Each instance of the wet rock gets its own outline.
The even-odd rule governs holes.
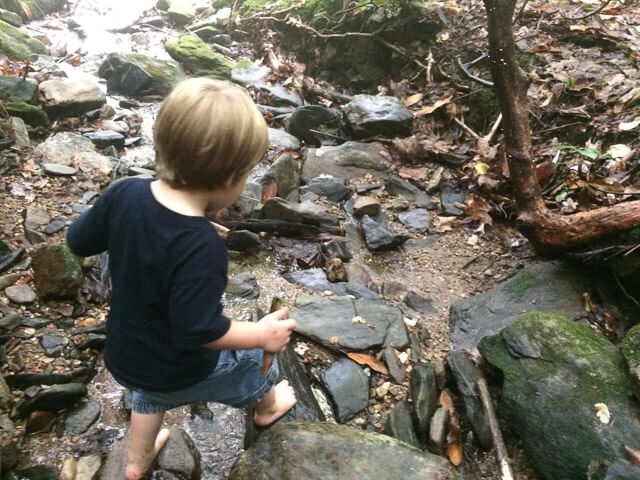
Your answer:
[[[640,436],[640,406],[629,394],[632,389],[631,381],[622,363],[619,351],[603,336],[589,328],[559,315],[536,313],[528,313],[520,317],[497,334],[483,339],[479,345],[480,352],[488,363],[502,372],[504,380],[499,414],[520,438],[526,454],[542,477],[558,479],[587,478],[587,470],[598,479],[609,466],[619,460],[626,460],[625,445],[633,445]],[[610,420],[599,418],[595,404],[604,403],[611,414]]]
[[[300,185],[300,176],[298,163],[291,156],[284,154],[278,157],[266,172],[263,178],[266,180],[271,180],[276,182],[277,186],[277,196],[284,198]]]
[[[33,411],[27,420],[27,433],[33,433],[46,432],[50,431],[53,424],[56,419],[56,415],[54,413],[45,411]]]
[[[80,383],[67,383],[69,384],[56,385],[41,390],[33,397],[27,399],[17,407],[17,412],[18,416],[23,418],[28,416],[32,411],[41,410],[56,412],[63,410],[72,406],[86,394],[87,390],[85,385]]]
[[[233,67],[231,74],[231,77],[234,82],[246,85],[251,85],[258,86],[266,83],[266,77],[270,72],[269,68],[261,64],[242,61]]]
[[[257,299],[260,295],[260,290],[255,275],[250,272],[245,272],[229,277],[227,285],[226,292],[232,296],[250,299]]]
[[[59,164],[51,163],[42,163],[41,166],[46,174],[50,176],[58,176],[67,177],[72,176],[77,174],[78,170],[73,167]]]
[[[88,455],[80,458],[77,463],[75,480],[98,480],[99,478],[98,473],[102,465],[102,458],[98,455]]]
[[[320,148],[307,149],[301,175],[303,181],[307,183],[312,179],[323,174],[347,180],[369,174],[380,177],[385,175],[391,165],[390,156],[385,147],[381,144],[376,142],[370,143],[347,142],[339,146],[324,146]]]
[[[430,363],[417,363],[411,371],[410,380],[410,386],[412,399],[417,420],[416,425],[416,429],[419,439],[425,443],[429,440],[430,421],[437,407],[439,392],[437,384],[436,366]]]
[[[23,215],[25,219],[24,224],[25,228],[31,230],[36,230],[43,226],[48,224],[51,220],[49,215],[47,211],[44,207],[37,205],[29,205]]]
[[[465,356],[461,351],[454,351],[449,354],[447,359],[452,375],[456,381],[457,386],[464,403],[466,417],[470,422],[476,438],[480,445],[485,449],[489,449],[493,446],[493,442],[488,421],[483,409],[481,400],[477,392],[476,383],[482,376],[479,370],[472,361]]]
[[[21,324],[24,326],[32,328],[40,328],[47,325],[47,324],[51,322],[51,320],[47,318],[24,318],[26,319],[22,319]]]
[[[90,333],[86,339],[76,345],[79,350],[83,350],[91,348],[91,349],[100,350],[104,349],[106,344],[106,335],[100,334]]]
[[[71,435],[80,435],[87,431],[92,424],[98,419],[102,409],[101,404],[93,400],[89,400],[84,404],[75,410],[65,419],[65,432]]]
[[[272,83],[274,84],[267,83],[260,86],[261,89],[269,92],[274,99],[276,105],[286,105],[298,107],[303,105],[303,101],[299,94],[292,90],[288,89],[278,82]]]
[[[183,77],[182,71],[177,63],[171,60],[162,60],[138,53],[123,54],[119,53],[110,53],[99,68],[99,76],[107,79],[107,89],[109,93],[118,93],[130,96],[159,95],[166,95]]]
[[[0,273],[8,269],[12,266],[23,257],[25,251],[22,247],[12,252],[1,256],[0,257]]]
[[[239,216],[255,218],[261,215],[262,207],[263,186],[254,182],[247,182],[241,194],[232,207],[233,210],[237,212]]]
[[[215,34],[217,35],[213,35],[210,39],[211,43],[218,44],[218,45],[227,46],[231,45],[233,41],[231,36],[227,34]]]
[[[40,82],[39,87],[43,106],[48,115],[55,117],[67,117],[78,116],[86,112],[100,107],[105,104],[106,98],[97,82],[89,77],[73,79],[60,77]]]
[[[17,374],[7,376],[6,379],[7,383],[11,388],[23,390],[31,386],[62,384],[83,381],[80,379],[75,379],[73,375],[69,374],[64,374],[28,373],[15,373]]]
[[[27,242],[32,246],[46,242],[46,237],[41,233],[37,231],[33,230],[25,229],[24,235]]]
[[[399,221],[408,228],[410,232],[424,233],[428,231],[432,224],[431,217],[428,211],[424,209],[416,209],[400,213],[398,216]]]
[[[195,34],[186,34],[175,38],[171,39],[165,43],[165,47],[171,57],[182,64],[187,71],[197,76],[208,76],[215,77],[230,78],[233,65],[233,63],[221,55],[214,52],[212,48]]]
[[[0,375],[0,403],[3,407],[7,407],[11,403],[12,399],[11,391],[8,385],[2,375]]]
[[[36,105],[38,102],[38,84],[30,80],[26,80],[19,76],[9,75],[0,75],[0,99],[3,103],[16,102],[24,102]]]
[[[7,111],[11,116],[20,118],[27,124],[34,127],[41,126],[47,126],[49,123],[49,117],[40,106],[31,104],[24,102],[9,102],[4,105]]]
[[[394,97],[365,95],[355,95],[349,103],[343,107],[343,111],[355,138],[364,138],[379,135],[391,137],[396,136],[406,136],[411,134],[413,118],[412,114],[401,101]]]
[[[183,0],[184,1],[176,0],[172,0],[167,11],[167,16],[169,21],[176,26],[183,26],[189,24],[196,17],[196,10],[194,2]]]
[[[29,148],[31,145],[28,131],[24,121],[18,117],[11,117],[11,124],[13,131],[14,143],[14,147],[20,149]]]
[[[52,235],[59,232],[64,229],[65,225],[65,221],[61,220],[62,219],[58,219],[53,221],[45,227],[45,230],[44,230],[47,235]]]
[[[344,296],[332,297],[298,296],[294,307],[291,312],[291,316],[297,320],[297,332],[314,340],[331,349],[340,348],[356,350],[362,350],[382,346],[394,346],[401,349],[405,348],[410,343],[400,310],[390,306],[379,300],[361,299],[354,300]],[[354,317],[362,317],[366,323],[354,322]]]
[[[354,214],[359,217],[366,215],[373,217],[377,216],[380,212],[380,202],[376,199],[372,197],[364,196],[358,196],[355,200],[353,207]]]
[[[403,399],[396,404],[391,411],[387,419],[383,433],[402,441],[415,447],[420,447],[413,425],[410,407],[407,400]]]
[[[402,235],[397,235],[392,233],[382,225],[374,220],[369,215],[363,215],[361,225],[367,247],[371,251],[380,251],[393,249],[405,242],[408,238]]]
[[[300,204],[294,204],[278,197],[274,197],[267,200],[264,204],[263,210],[265,218],[315,225],[326,224],[335,225],[339,222],[337,218],[323,211],[321,207],[311,204],[304,203]]]
[[[219,34],[220,32],[219,28],[214,25],[206,25],[199,28],[195,28],[191,27],[193,32],[206,42],[212,41],[213,37]]]
[[[432,306],[429,300],[412,291],[408,291],[404,297],[404,303],[409,307],[417,312],[429,315],[437,313],[436,311]]]
[[[334,177],[322,176],[311,179],[306,186],[301,188],[301,193],[308,190],[315,193],[320,196],[324,196],[333,202],[339,202],[346,199],[351,195],[351,191],[345,184],[345,180]]]
[[[466,193],[461,190],[460,186],[452,182],[446,182],[441,188],[441,192],[440,196],[441,202],[441,214],[444,216],[460,216],[464,214],[464,210],[463,210],[466,199]]]
[[[0,319],[0,329],[6,332],[11,331],[21,324],[22,318],[21,314],[15,313],[11,313],[13,314],[8,314],[4,316]]]
[[[442,450],[445,445],[447,434],[447,429],[449,421],[449,415],[447,410],[443,407],[439,407],[432,416],[430,424],[429,437],[431,445],[438,450]]]
[[[118,147],[123,146],[125,138],[122,134],[111,130],[100,130],[102,131],[91,132],[83,134],[85,137],[90,139],[96,147],[101,148],[105,148],[112,145]]]
[[[35,301],[37,297],[36,293],[27,285],[14,285],[6,288],[4,292],[7,297],[13,302],[19,304],[26,304],[31,303]]]
[[[64,347],[68,342],[65,336],[57,335],[52,335],[46,334],[41,337],[40,343],[42,347],[50,357],[56,357],[60,356],[62,352]]]
[[[34,279],[37,291],[43,298],[55,298],[57,299],[74,297],[81,284],[83,276],[82,269],[76,257],[71,252],[66,244],[61,244],[57,245],[44,245],[37,248],[32,254],[32,258],[34,273]]]
[[[292,422],[276,426],[265,433],[253,447],[240,456],[231,471],[229,480],[279,480],[308,479],[338,480],[342,479],[359,480],[407,478],[407,472],[411,472],[412,477],[424,480],[451,480],[458,478],[447,460],[411,447],[390,437],[345,426],[326,423]]]
[[[271,146],[277,148],[287,150],[299,150],[301,146],[299,140],[294,136],[282,130],[271,128],[269,128],[268,131],[269,142]]]
[[[365,408],[368,406],[368,378],[360,367],[350,359],[342,358],[329,367],[322,375],[322,380],[335,407],[338,420],[342,422],[348,421]]]
[[[604,480],[635,480],[640,478],[640,466],[635,465],[630,462],[626,460],[616,460],[607,470]]]
[[[308,144],[318,148],[322,143],[320,139],[323,131],[334,132],[339,125],[340,113],[334,110],[315,105],[310,105],[306,106],[300,106],[291,114],[286,123],[286,130],[291,134],[303,140]]]
[[[323,269],[319,268],[312,268],[305,270],[299,270],[288,273],[284,276],[287,281],[300,285],[310,290],[321,292],[329,291],[341,296],[352,295],[358,298],[378,298],[377,294],[364,286],[350,282],[333,283],[328,280],[327,275]]]
[[[201,478],[201,460],[200,455],[191,438],[183,429],[174,426],[170,428],[170,434],[169,439],[157,458],[157,469],[172,472],[183,478],[198,480]]]
[[[385,190],[391,195],[400,197],[406,199],[407,201],[415,203],[416,207],[429,209],[431,210],[437,208],[437,204],[434,202],[421,190],[408,181],[403,180],[399,177],[395,175],[390,175],[385,180]]]
[[[261,244],[261,240],[258,234],[245,230],[236,230],[228,233],[225,241],[228,248],[235,251],[247,251],[259,247]]]
[[[37,465],[24,469],[15,471],[16,477],[20,480],[58,480],[59,473],[58,469],[52,466],[46,465]]]
[[[25,31],[15,27],[3,21],[0,21],[0,52],[7,55],[12,60],[27,61],[32,54],[48,54],[47,47],[41,42],[32,37]]]
[[[344,240],[331,240],[321,245],[326,256],[338,258],[345,262],[352,260],[352,255],[349,249]]]
[[[593,276],[587,271],[565,265],[559,261],[536,263],[528,266],[510,279],[486,293],[458,301],[450,308],[450,321],[452,349],[473,349],[484,336],[495,334],[503,327],[511,323],[524,312],[554,312],[573,319],[578,318],[584,314],[584,304],[583,293],[592,290],[589,279]]]
[[[636,397],[640,402],[640,325],[637,325],[628,331],[621,345],[621,351],[625,359],[628,370],[634,385],[634,392]]]
[[[406,374],[403,366],[394,349],[390,347],[384,349],[383,354],[385,362],[388,368],[389,374],[393,381],[401,385],[404,382]]]

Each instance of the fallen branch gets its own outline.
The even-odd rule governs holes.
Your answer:
[[[460,57],[457,57],[457,63],[459,67],[465,75],[472,80],[484,86],[493,87],[494,83],[490,81],[483,79],[472,74],[468,68],[482,59],[486,58],[486,53],[481,56],[473,61],[466,64],[463,63]]]
[[[232,230],[248,230],[257,233],[265,232],[279,234],[283,236],[295,238],[315,238],[327,233],[340,236],[344,234],[343,230],[339,226],[322,224],[318,226],[294,222],[288,222],[283,220],[267,219],[247,219],[245,220],[230,220],[223,222],[223,226]]]
[[[475,383],[482,403],[484,412],[487,417],[491,434],[495,449],[497,460],[500,466],[502,480],[513,480],[513,476],[511,470],[508,460],[508,456],[502,435],[487,384],[485,378],[481,378]]]

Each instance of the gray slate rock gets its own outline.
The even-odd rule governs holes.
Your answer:
[[[79,408],[75,409],[65,420],[65,432],[71,435],[80,435],[87,431],[92,424],[97,420],[102,410],[101,404],[93,400],[89,400]]]
[[[0,318],[0,329],[6,332],[11,331],[18,327],[22,321],[22,316],[17,313],[10,313]]]
[[[419,233],[424,233],[428,231],[432,224],[431,216],[426,209],[415,209],[409,211],[401,212],[398,216],[399,221],[409,229],[409,231]]]
[[[391,158],[386,148],[381,144],[376,142],[370,143],[347,142],[339,146],[324,146],[320,148],[307,149],[301,175],[303,182],[308,183],[311,179],[324,174],[338,178],[342,178],[348,181],[354,178],[363,176],[368,173],[376,177],[385,177],[391,165]]]
[[[268,131],[269,142],[272,147],[288,150],[299,150],[301,146],[299,140],[294,136],[282,130],[271,128],[269,128]]]
[[[20,248],[12,252],[1,256],[0,257],[0,273],[8,269],[12,266],[24,256],[25,250],[24,248]]]
[[[351,194],[351,190],[346,185],[344,180],[339,178],[324,176],[326,177],[317,177],[312,179],[305,187],[301,187],[301,193],[308,189],[310,191],[315,193],[320,196],[324,196],[333,202],[339,202],[348,198]]]
[[[640,404],[630,395],[632,385],[617,348],[604,337],[591,329],[559,315],[536,313],[529,313],[522,316],[495,335],[483,339],[479,346],[480,352],[488,363],[502,372],[504,381],[498,413],[521,439],[526,454],[543,478],[562,480],[587,478],[587,471],[595,478],[603,478],[605,470],[618,461],[626,460],[625,445],[636,445],[640,434]],[[605,403],[612,416],[608,424],[599,420],[594,404]]]
[[[524,312],[552,312],[574,319],[584,314],[584,304],[583,293],[591,290],[589,272],[568,266],[556,261],[536,263],[528,266],[510,279],[488,292],[458,301],[450,308],[450,322],[452,349],[473,349],[483,337],[497,333],[503,327],[511,323]]]
[[[407,109],[401,101],[394,97],[365,95],[355,95],[349,103],[343,107],[343,111],[355,138],[364,138],[379,135],[388,136],[406,136],[411,134],[413,118],[413,114]]]
[[[263,186],[253,181],[249,181],[245,186],[240,197],[236,201],[232,207],[240,216],[253,218],[261,216],[262,206]]]
[[[170,428],[170,437],[165,446],[158,456],[157,461],[157,469],[175,473],[179,478],[194,479],[201,479],[201,458],[199,452],[190,436],[182,429],[176,426]]]
[[[362,218],[361,225],[367,247],[371,251],[381,251],[393,249],[405,242],[407,238],[406,236],[393,234],[383,225],[377,222],[366,214]]]
[[[69,166],[59,164],[51,163],[42,163],[41,165],[45,173],[46,174],[52,176],[61,176],[66,177],[76,175],[78,171],[76,168]]]
[[[37,297],[36,293],[27,285],[16,285],[5,288],[5,295],[13,302],[19,304],[26,304],[31,303],[35,301]]]
[[[44,231],[48,235],[52,235],[59,232],[64,229],[65,225],[65,221],[58,219],[57,220],[53,220],[51,223],[46,226]]]
[[[482,376],[480,372],[473,362],[466,357],[461,351],[454,351],[449,354],[447,360],[453,376],[455,380],[464,403],[466,416],[471,424],[474,433],[480,445],[485,449],[489,449],[493,446],[493,442],[488,421],[483,409],[481,400],[477,392],[475,384]]]
[[[48,115],[55,117],[67,117],[78,116],[91,110],[99,108],[106,103],[106,98],[97,82],[91,81],[86,78],[73,79],[57,77],[52,79],[43,81],[39,85],[40,93],[43,100],[43,106]]]
[[[64,347],[68,341],[65,336],[59,335],[54,335],[46,334],[41,337],[40,342],[41,346],[46,352],[48,356],[52,357],[56,357],[60,356],[62,352]]]
[[[278,157],[266,172],[263,178],[265,180],[274,180],[277,184],[277,195],[283,199],[300,185],[300,175],[298,162],[288,155],[284,154]]]
[[[383,432],[388,435],[415,447],[419,448],[420,445],[415,433],[412,419],[411,410],[407,400],[404,399],[395,404],[389,415]]]
[[[81,383],[66,383],[68,384],[55,385],[49,388],[41,390],[33,397],[26,400],[18,406],[17,411],[19,417],[23,418],[27,417],[30,413],[36,410],[41,410],[55,412],[71,407],[84,396],[87,392],[86,386]]]
[[[229,480],[351,480],[392,479],[448,480],[458,479],[457,475],[446,459],[421,451],[390,437],[345,426],[326,423],[292,422],[276,426],[263,434],[255,445],[240,456],[231,471]]]
[[[264,204],[263,210],[265,218],[314,225],[326,224],[337,225],[338,221],[337,217],[335,217],[327,213],[320,207],[309,203],[295,204],[278,197],[274,197],[267,200]]]
[[[390,376],[395,383],[401,384],[404,382],[406,374],[403,365],[392,347],[385,348],[383,353],[385,362],[387,366]]]
[[[402,179],[396,175],[390,175],[385,180],[385,189],[390,195],[400,197],[414,203],[417,208],[425,208],[431,210],[437,208],[437,203],[433,202],[424,192],[408,181]]]
[[[388,306],[381,300],[355,299],[342,296],[334,297],[298,296],[290,315],[297,320],[297,332],[314,340],[331,349],[338,348],[356,350],[362,350],[381,346],[394,346],[400,349],[406,348],[410,342],[401,311],[395,307]],[[364,324],[352,321],[357,315],[366,319]],[[337,337],[337,343],[330,342],[333,337]]]
[[[339,125],[340,113],[336,111],[320,106],[314,105],[298,106],[287,120],[285,127],[289,133],[303,140],[311,146],[318,147],[322,144],[317,132],[327,131],[334,132]]]
[[[435,365],[428,363],[417,363],[411,371],[410,384],[412,398],[417,420],[416,427],[418,438],[424,443],[428,442],[431,419],[436,409],[439,396],[439,391],[437,386],[436,371]]]
[[[364,372],[356,363],[349,359],[345,358],[341,358],[325,371],[322,375],[322,380],[335,407],[338,420],[342,422],[348,421],[368,406],[368,379]]]
[[[634,392],[636,397],[640,402],[640,324],[636,325],[628,331],[621,345],[621,351],[625,359],[626,364],[634,386]]]
[[[404,297],[404,302],[407,306],[416,311],[420,313],[429,315],[437,312],[432,306],[429,300],[412,291],[408,291]]]
[[[38,84],[30,80],[26,80],[19,76],[3,75],[0,78],[0,99],[3,103],[16,102],[24,102],[35,105],[38,105]]]
[[[47,211],[44,207],[37,205],[29,205],[24,212],[25,219],[24,224],[25,228],[31,230],[37,230],[41,227],[48,224],[51,220],[49,215]]]
[[[92,141],[96,147],[101,148],[105,148],[112,145],[118,147],[124,146],[125,137],[121,134],[112,130],[102,130],[100,131],[85,133],[84,136]]]
[[[329,281],[324,270],[320,268],[313,268],[305,270],[298,270],[285,274],[285,279],[290,282],[300,285],[310,290],[321,292],[330,291],[339,296],[353,295],[358,298],[367,298],[371,299],[378,298],[379,295],[366,287],[352,282],[338,282],[334,283]]]
[[[228,248],[235,251],[247,251],[259,247],[262,243],[259,235],[253,232],[246,230],[236,230],[228,233],[225,241]]]
[[[59,476],[59,472],[57,468],[53,466],[47,465],[36,465],[28,468],[15,471],[15,478],[22,480],[58,480]]]
[[[227,293],[233,296],[249,299],[257,299],[260,295],[260,290],[255,275],[250,272],[244,272],[239,274],[229,277],[226,290]]]
[[[466,193],[460,189],[460,188],[457,184],[450,182],[446,182],[441,188],[441,192],[440,196],[441,202],[441,214],[444,216],[460,216],[464,214],[464,211],[455,204],[464,205],[466,200]]]

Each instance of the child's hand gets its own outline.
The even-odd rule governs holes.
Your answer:
[[[278,353],[284,350],[291,337],[292,332],[296,326],[296,320],[288,318],[289,308],[285,307],[273,313],[267,315],[260,320],[258,324],[262,331],[263,345],[263,349],[267,352]]]

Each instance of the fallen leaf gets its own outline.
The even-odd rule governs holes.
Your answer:
[[[358,323],[362,324],[366,323],[366,321],[364,317],[360,316],[354,316],[352,319],[352,323]]]
[[[375,329],[375,326],[371,324],[367,324],[367,328],[368,327],[372,329]]]
[[[417,103],[424,97],[424,93],[417,93],[407,97],[404,101],[404,106],[408,108]]]
[[[597,416],[600,421],[604,424],[608,424],[610,422],[611,416],[608,408],[606,404],[602,403],[598,403],[594,404],[594,406],[597,410],[596,416]]]
[[[333,336],[335,337],[331,337],[329,340],[332,345],[334,345],[338,344],[338,340],[339,341],[337,336]]]
[[[618,127],[620,131],[630,131],[634,129],[640,125],[640,119],[636,119],[636,120],[628,122],[621,122]]]
[[[475,165],[475,169],[477,173],[481,175],[485,175],[490,171],[490,167],[487,163],[481,162],[480,162]]]
[[[626,156],[631,152],[631,148],[628,146],[624,144],[617,144],[611,146],[608,151],[612,158],[622,158]]]
[[[388,375],[388,370],[384,363],[372,356],[367,354],[358,353],[350,352],[346,354],[348,357],[361,365],[366,365],[375,371],[384,375]]]
[[[453,401],[450,395],[446,389],[441,392],[439,400],[440,404],[448,411],[450,415],[454,413],[455,411],[453,404]]]
[[[454,466],[458,466],[462,461],[463,454],[461,442],[452,442],[447,445],[447,455],[450,461]]]
[[[265,187],[262,200],[263,203],[267,201],[268,199],[276,197],[277,193],[277,187],[278,187],[276,182],[271,182],[270,184]]]
[[[418,118],[419,117],[427,115],[431,113],[437,109],[447,104],[453,99],[453,95],[447,93],[447,95],[438,100],[432,105],[426,106],[414,113],[414,117]]]
[[[629,446],[625,446],[625,450],[627,454],[627,456],[630,462],[638,466],[640,466],[640,450],[633,448]]]

